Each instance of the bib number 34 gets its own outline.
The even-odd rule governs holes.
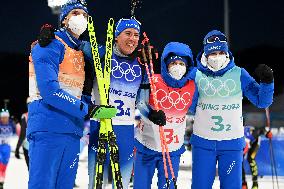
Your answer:
[[[116,100],[113,102],[117,104],[118,113],[117,112],[116,116],[122,116],[127,115],[125,116],[130,116],[130,108],[125,108],[124,103],[124,102],[120,100]]]

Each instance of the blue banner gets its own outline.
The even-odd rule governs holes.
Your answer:
[[[262,137],[261,136],[261,140],[260,147],[256,156],[256,160],[258,169],[258,174],[259,176],[272,175],[272,174],[271,164],[273,160],[270,151],[272,146],[274,154],[273,153],[275,161],[275,165],[278,176],[284,176],[284,137],[283,135],[279,135],[277,136],[273,136],[271,143],[268,138]],[[246,160],[246,156],[244,161],[246,174],[251,174],[251,173],[247,159]],[[273,173],[274,176],[276,174],[274,173]]]

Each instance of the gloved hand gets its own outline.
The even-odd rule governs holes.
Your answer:
[[[264,64],[260,64],[260,66],[259,64],[255,71],[256,76],[260,79],[260,81],[267,84],[272,83],[274,78],[273,75],[273,70],[271,68]]]
[[[117,110],[114,106],[108,105],[109,106],[101,105],[89,105],[88,110],[88,115],[86,115],[90,118],[105,119],[110,119],[116,116],[117,112]]]
[[[157,49],[153,48],[152,50],[151,48],[152,60],[152,61],[154,73],[160,73],[160,70],[161,66],[158,53]],[[143,69],[142,73],[146,73],[144,71],[146,68],[145,64],[145,60],[144,60],[142,52],[142,48],[138,48],[138,50],[136,52],[136,57],[141,66],[142,71]],[[145,48],[145,52],[147,60],[148,66],[149,70],[150,68],[150,63],[148,51],[146,47]]]
[[[269,130],[266,134],[265,136],[267,137],[265,138],[272,139],[273,135],[271,131]]]
[[[19,149],[16,149],[15,152],[15,157],[18,159],[22,159],[20,158]]]
[[[53,26],[48,24],[46,24],[41,27],[40,32],[37,39],[38,39],[38,42],[41,47],[44,47],[50,44],[53,39],[55,39],[55,36],[54,31],[55,31]]]
[[[161,110],[157,111],[158,110],[151,110],[148,115],[148,119],[153,122],[153,123],[157,125],[162,126],[166,125],[166,117],[165,113]]]
[[[159,62],[158,58],[159,60],[158,50],[156,49],[157,48],[151,47],[151,55],[150,55],[152,59],[152,61],[154,65]],[[139,60],[143,65],[145,64],[144,55],[143,57],[142,48],[144,47],[140,46],[139,46],[135,52],[137,53],[135,54]],[[149,59],[150,59],[148,51],[148,49],[145,45],[144,49],[147,60],[148,64],[149,63]]]

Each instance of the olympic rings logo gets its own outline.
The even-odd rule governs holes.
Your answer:
[[[79,72],[84,72],[83,62],[83,58],[82,56],[79,60],[77,57],[74,57],[72,61],[74,69],[75,68],[78,72],[81,71]]]
[[[114,63],[112,69],[112,74],[114,78],[120,78],[124,77],[127,81],[133,81],[137,78],[141,76],[141,69],[139,65],[130,65],[130,64],[126,62],[122,62],[118,63],[115,59],[112,59],[112,63]]]
[[[157,100],[160,105],[162,108],[167,110],[172,108],[173,107],[180,111],[185,109],[186,107],[190,102],[190,98],[191,96],[189,92],[186,92],[181,95],[177,92],[176,91],[172,91],[169,93],[168,93],[162,89],[158,89],[156,92]]]
[[[74,69],[78,72],[84,73],[84,59],[79,52],[68,51],[66,55],[71,62],[72,62],[73,66]]]
[[[206,78],[202,78],[198,81],[198,85],[201,90],[208,96],[213,96],[217,94],[218,95],[221,97],[227,97],[236,89],[236,85],[235,81],[231,79],[227,79],[227,80],[223,82],[222,80],[218,79],[214,79],[210,81]]]
[[[12,128],[10,127],[3,127],[3,125],[0,129],[0,135],[8,135],[6,134],[10,135],[11,134],[12,136]]]

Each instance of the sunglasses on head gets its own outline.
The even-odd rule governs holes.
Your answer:
[[[218,40],[220,42],[227,42],[227,40],[226,36],[222,35],[214,35],[209,37],[205,40],[207,41],[204,41],[204,44],[207,44],[210,43],[208,44],[216,42]]]
[[[87,4],[85,0],[70,0],[66,3],[68,4],[72,4],[79,3],[85,6],[87,6]]]

